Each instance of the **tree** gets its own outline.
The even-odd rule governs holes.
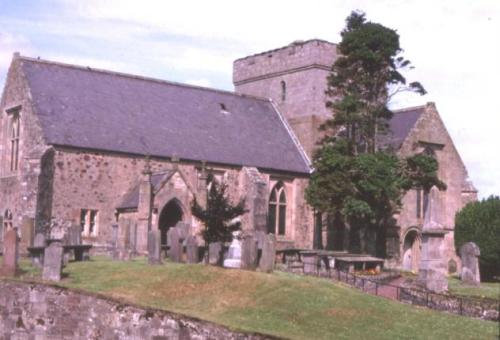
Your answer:
[[[456,214],[455,221],[455,231],[454,236],[457,252],[464,243],[473,242],[479,246],[481,254],[479,259],[480,267],[480,272],[483,280],[489,280],[496,276],[500,276],[500,196],[492,196],[481,201],[469,203],[461,211]]]
[[[405,78],[399,71],[412,68],[410,61],[399,55],[402,51],[399,42],[399,36],[395,31],[380,24],[366,21],[365,14],[361,12],[353,12],[346,20],[346,27],[341,33],[342,41],[338,44],[339,57],[335,62],[328,80],[327,95],[334,99],[326,104],[335,112],[335,116],[325,124],[325,128],[332,128],[337,131],[340,126],[345,129],[346,138],[350,143],[350,151],[356,154],[361,150],[371,153],[375,152],[377,148],[376,138],[379,133],[387,128],[387,119],[392,118],[392,113],[387,107],[388,102],[396,94],[405,91],[412,91],[421,94],[426,94],[425,88],[418,82],[412,82],[408,84]]]
[[[351,251],[367,252],[381,256],[385,255],[385,232],[387,227],[394,223],[393,215],[400,209],[402,196],[411,188],[421,188],[428,191],[434,185],[443,190],[447,186],[437,178],[438,163],[433,157],[421,154],[400,160],[391,150],[380,150],[376,137],[385,131],[392,116],[388,104],[393,95],[402,91],[413,91],[424,95],[425,91],[418,81],[407,84],[399,70],[410,67],[410,62],[400,55],[399,36],[395,31],[376,23],[367,22],[364,13],[354,12],[346,19],[346,28],[341,32],[342,40],[338,46],[341,55],[334,64],[328,80],[327,94],[332,99],[326,104],[333,112],[333,117],[320,127],[327,133],[313,159],[314,172],[306,192],[306,201],[318,211],[342,220],[351,230]]]
[[[207,249],[210,243],[219,242],[231,242],[233,232],[241,229],[241,223],[232,221],[237,217],[246,212],[244,199],[241,199],[236,205],[232,205],[227,194],[227,183],[218,183],[210,174],[208,180],[211,184],[210,188],[208,191],[207,204],[206,209],[197,203],[196,197],[193,201],[191,209],[193,215],[200,220],[205,227],[202,231],[202,236],[205,242]]]

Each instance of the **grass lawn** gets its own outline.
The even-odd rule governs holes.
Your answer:
[[[471,296],[498,299],[500,298],[500,282],[482,282],[479,287],[476,287],[464,284],[456,277],[450,277],[448,280],[450,293],[457,295]]]
[[[100,257],[87,262],[72,262],[63,270],[68,276],[59,284],[88,291],[103,293],[123,301],[172,311],[219,323],[236,330],[255,331],[288,338],[303,339],[498,339],[498,323],[478,320],[407,305],[362,293],[349,287],[313,277],[304,277],[283,273],[266,274],[257,272],[230,270],[202,265],[186,265],[169,263],[158,266],[147,266],[145,258],[138,258],[130,262],[114,262],[108,259]],[[37,277],[35,273],[26,262],[22,262],[26,278]]]

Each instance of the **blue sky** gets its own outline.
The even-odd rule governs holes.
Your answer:
[[[500,107],[497,103],[500,69],[500,1],[492,0],[378,0],[327,0],[291,1],[186,0],[180,1],[144,0],[0,0],[0,86],[3,87],[6,72],[13,52],[18,51],[24,55],[150,76],[175,81],[232,90],[232,61],[237,58],[286,45],[295,40],[317,38],[337,42],[346,17],[354,8],[364,10],[370,20],[379,22],[398,31],[405,56],[412,61],[416,69],[407,75],[409,79],[421,81],[429,93],[425,97],[406,96],[398,97],[392,107],[416,105],[434,101],[469,171],[470,177],[480,192],[481,197],[500,193],[500,159],[497,148],[500,131]]]

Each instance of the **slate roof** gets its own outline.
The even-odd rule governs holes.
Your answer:
[[[387,132],[379,136],[378,140],[382,147],[397,150],[399,149],[404,141],[408,136],[411,130],[415,125],[417,121],[425,111],[425,106],[421,106],[398,110],[395,110],[392,118],[389,122],[389,127]]]
[[[45,139],[48,144],[90,149],[166,157],[176,156],[183,160],[205,161],[222,164],[254,167],[306,174],[310,173],[309,162],[288,126],[269,100],[222,91],[185,85],[142,77],[21,57],[23,72],[29,85],[35,110],[38,116]]]

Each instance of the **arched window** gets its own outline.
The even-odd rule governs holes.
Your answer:
[[[6,231],[12,229],[13,225],[13,216],[12,212],[8,209],[4,212],[3,221],[4,227],[4,231]]]
[[[10,171],[18,171],[19,151],[19,143],[20,127],[19,112],[14,112],[16,113],[12,113],[10,137],[11,146]]]
[[[284,102],[286,99],[286,82],[282,80],[280,84],[281,84],[281,100]]]
[[[274,187],[271,192],[268,209],[268,232],[271,233],[281,235],[285,235],[286,225],[286,198],[285,189],[282,182],[278,182]]]

